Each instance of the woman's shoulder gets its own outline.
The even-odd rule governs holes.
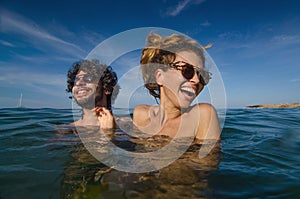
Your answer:
[[[198,127],[197,138],[200,139],[219,139],[220,133],[219,123],[217,114],[216,110],[213,105],[212,105],[208,103],[199,103],[193,107],[193,111],[197,111],[196,112],[198,116]]]
[[[151,107],[152,106],[146,105],[142,104],[144,105],[139,105],[134,108],[133,115],[134,118],[138,118],[143,117],[143,118],[148,115],[149,111]]]
[[[205,123],[209,122],[212,116],[216,115],[216,111],[213,105],[212,105],[208,103],[199,103],[194,105],[186,112],[187,119],[188,118],[189,118],[195,122],[196,122],[198,126],[200,122],[201,124],[202,126],[204,122]]]
[[[142,105],[138,105],[134,108],[134,112],[139,112],[148,111],[149,110],[151,106],[150,105],[140,104]]]
[[[133,115],[133,122],[137,125],[142,125],[148,121],[149,117],[149,111],[151,107],[152,106],[146,105],[142,104],[144,105],[139,105],[134,108]]]
[[[192,110],[196,110],[201,112],[199,113],[207,113],[216,112],[216,111],[213,105],[212,105],[208,103],[199,103],[195,105],[192,107]]]

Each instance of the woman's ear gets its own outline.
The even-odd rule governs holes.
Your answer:
[[[165,72],[161,69],[157,69],[155,72],[155,76],[156,82],[159,86],[163,85],[163,79],[164,77],[163,72]]]

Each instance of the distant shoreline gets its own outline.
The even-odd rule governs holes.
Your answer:
[[[266,104],[254,105],[246,106],[246,108],[300,108],[300,103],[295,103],[287,104],[289,103],[285,103],[281,104]]]

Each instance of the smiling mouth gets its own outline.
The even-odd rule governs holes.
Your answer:
[[[189,87],[183,87],[179,90],[184,93],[190,97],[192,97],[196,96],[196,92],[193,88]]]
[[[87,95],[87,94],[91,92],[91,89],[85,88],[84,89],[80,89],[76,91],[76,96],[79,97],[83,97]]]

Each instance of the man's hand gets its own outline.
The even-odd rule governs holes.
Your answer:
[[[107,109],[103,107],[97,107],[93,109],[95,111],[96,115],[97,118],[100,126],[100,128],[105,129],[110,129],[114,128],[114,118],[111,112]]]

